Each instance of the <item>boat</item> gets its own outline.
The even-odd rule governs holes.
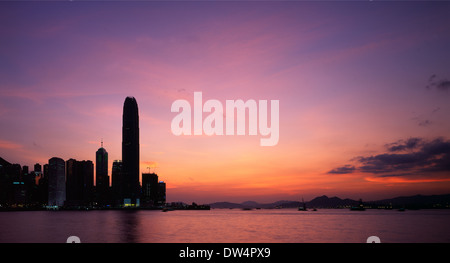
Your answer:
[[[298,209],[298,211],[307,211],[306,205],[302,197],[302,200],[303,206],[299,206]]]
[[[349,209],[352,211],[365,211],[365,209],[363,205],[362,199],[359,200],[359,205],[357,206],[353,206]]]

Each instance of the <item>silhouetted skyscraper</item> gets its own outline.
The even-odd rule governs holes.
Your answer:
[[[112,179],[112,188],[113,198],[116,203],[116,205],[118,204],[119,205],[123,204],[122,189],[124,187],[120,186],[122,185],[122,161],[120,160],[114,160],[113,164],[112,165],[112,175],[111,173]]]
[[[93,196],[94,174],[94,165],[92,161],[88,160],[78,161],[78,167],[80,175],[82,178],[82,182],[81,196],[84,204],[86,205],[90,205],[92,201]]]
[[[96,153],[96,191],[98,195],[98,199],[101,201],[105,201],[107,199],[108,195],[109,184],[108,167],[108,155],[107,151],[103,148],[103,142],[102,140],[101,145],[101,146]]]
[[[144,206],[161,206],[165,204],[166,200],[166,186],[165,182],[161,181],[158,182],[158,175],[154,173],[142,173],[142,202]]]
[[[48,205],[57,206],[63,206],[66,198],[66,193],[65,170],[65,163],[63,159],[56,157],[52,157],[54,158],[49,159],[48,172]]]
[[[160,205],[164,205],[166,201],[166,183],[164,181],[160,181],[158,184],[158,193],[157,204]]]
[[[123,187],[123,195],[124,205],[139,205],[139,164],[139,121],[138,108],[136,100],[134,97],[128,97],[125,100],[123,110],[122,148],[122,163],[123,167],[122,174],[122,182],[121,187]]]
[[[154,173],[143,173],[142,176],[142,195],[143,203],[146,205],[152,206],[153,205],[157,205],[158,195],[158,175]]]
[[[44,177],[48,177],[49,165],[50,164],[44,164],[43,169],[43,173]]]
[[[38,163],[37,162],[34,166],[34,172],[37,173],[42,173],[42,166]]]
[[[79,178],[78,173],[78,169],[77,161],[74,159],[68,159],[66,163],[66,198],[69,202],[70,203],[73,201],[77,201],[80,199],[79,188],[81,188],[81,178]]]
[[[74,159],[69,159],[66,163],[66,205],[71,206],[86,206],[91,204],[92,198],[93,183],[94,173],[94,169],[93,162],[89,160],[87,161],[78,161]]]

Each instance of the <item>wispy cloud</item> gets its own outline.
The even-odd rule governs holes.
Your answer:
[[[387,144],[385,145],[390,152],[396,152],[400,151],[409,150],[415,149],[423,143],[423,139],[419,138],[411,138],[404,140],[400,140],[396,142]]]
[[[426,87],[426,89],[434,89],[442,91],[446,91],[450,90],[450,80],[449,80],[445,78],[439,78],[438,80],[438,76],[436,74],[432,74],[429,78]]]
[[[4,140],[0,140],[0,148],[3,149],[11,150],[15,150],[23,148],[23,146],[14,142]]]
[[[344,165],[344,166],[333,169],[328,172],[328,174],[347,174],[352,173],[356,170],[355,166],[349,165]]]

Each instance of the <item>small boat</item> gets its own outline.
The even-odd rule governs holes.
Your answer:
[[[349,209],[352,211],[365,211],[365,209],[363,205],[362,199],[359,200],[359,205],[357,206],[353,206]]]
[[[303,206],[298,207],[298,211],[307,211],[306,205],[302,197],[302,200]]]
[[[401,208],[399,208],[398,211],[403,212],[405,211],[405,208],[403,207]]]

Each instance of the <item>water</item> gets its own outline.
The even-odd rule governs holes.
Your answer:
[[[209,211],[173,211],[167,212],[142,210],[134,211],[59,211],[55,212],[47,211],[5,212],[0,213],[0,242],[65,242],[69,236],[78,236],[82,242],[112,242],[116,243],[131,242],[156,242],[167,243],[190,242],[227,242],[231,243],[262,242],[289,243],[296,242],[365,242],[369,236],[379,236],[382,242],[450,242],[450,210],[424,210],[400,212],[395,210],[378,210],[352,211],[340,209],[326,209],[315,211],[298,211],[294,209],[254,210],[249,211],[222,209],[214,209]]]

